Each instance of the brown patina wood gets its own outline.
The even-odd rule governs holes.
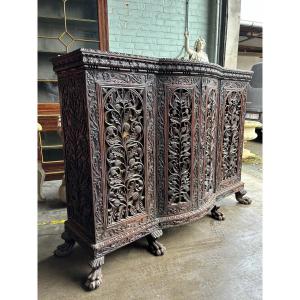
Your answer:
[[[211,211],[211,216],[219,221],[225,219],[216,203],[219,198],[235,193],[238,202],[249,205],[250,200],[245,197],[244,185],[241,181],[241,160],[243,140],[243,128],[247,86],[252,76],[251,72],[224,69],[218,65],[207,63],[200,63],[171,59],[159,59],[84,49],[80,49],[52,60],[58,77],[64,135],[66,189],[68,205],[68,218],[62,238],[66,241],[55,250],[56,256],[64,256],[70,253],[75,241],[85,248],[90,256],[91,271],[86,282],[87,289],[96,289],[102,282],[101,268],[105,255],[146,235],[150,251],[156,255],[163,255],[166,248],[156,240],[162,235],[162,229],[187,223],[200,219]]]

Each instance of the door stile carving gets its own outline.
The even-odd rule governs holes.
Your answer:
[[[202,146],[203,167],[202,182],[202,186],[201,188],[203,201],[211,195],[215,191],[215,187],[216,159],[216,150],[218,115],[219,100],[218,83],[218,79],[202,77],[202,103],[201,107],[203,110],[202,117],[203,115],[203,126],[204,130]]]

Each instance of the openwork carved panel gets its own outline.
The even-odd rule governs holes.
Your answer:
[[[175,204],[189,202],[191,197],[191,192],[190,188],[191,180],[191,154],[192,136],[191,132],[192,126],[191,127],[192,119],[192,94],[193,90],[184,88],[178,88],[171,92],[169,97],[168,124],[168,143],[167,147],[168,155],[168,204]]]
[[[118,72],[99,72],[95,70],[90,70],[86,72],[88,92],[88,104],[90,111],[89,117],[90,119],[90,130],[91,146],[94,203],[96,235],[96,239],[98,240],[118,234],[135,227],[140,226],[145,222],[145,218],[140,218],[133,223],[115,222],[109,224],[120,224],[120,226],[107,227],[109,218],[105,218],[107,210],[107,193],[104,189],[107,182],[106,178],[107,176],[106,167],[107,161],[103,156],[106,150],[105,134],[99,134],[104,127],[105,123],[103,117],[104,107],[100,98],[101,87],[133,87],[139,90],[144,89],[143,100],[143,130],[142,134],[143,138],[143,146],[144,154],[143,158],[144,172],[144,188],[143,195],[146,209],[148,213],[147,218],[153,220],[155,216],[155,206],[154,202],[155,196],[155,142],[155,126],[154,122],[155,114],[155,104],[154,100],[155,94],[155,76],[151,74],[122,73]],[[141,212],[136,215],[144,215]],[[105,181],[105,185],[101,184]]]
[[[220,189],[240,180],[241,159],[243,143],[243,129],[245,105],[246,91],[247,84],[243,82],[227,81],[222,82],[221,95],[221,101],[220,120],[223,122],[220,123],[219,145],[218,156],[219,165],[218,170],[218,183]]]
[[[202,118],[201,122],[203,133],[203,139],[201,145],[202,145],[203,157],[202,181],[202,185],[203,199],[209,194],[213,193],[215,188],[216,154],[217,127],[218,105],[218,99],[219,95],[218,86],[218,80],[212,78],[208,78],[204,77],[202,80],[202,95],[201,112]]]
[[[103,105],[104,121],[105,156],[106,162],[106,194],[107,216],[107,224],[109,225],[136,215],[145,211],[145,187],[144,138],[144,110],[145,92],[144,88],[101,87],[101,92]]]
[[[74,73],[72,76],[59,79],[59,87],[62,110],[62,123],[64,135],[65,174],[66,186],[66,191],[68,203],[68,215],[69,219],[78,224],[88,237],[93,240],[94,236],[94,228],[92,200],[92,189],[89,148],[88,131],[88,122],[86,106],[85,81],[84,73]]]
[[[158,98],[157,135],[157,195],[158,199],[165,199],[165,201],[158,201],[158,211],[160,215],[165,214],[171,215],[183,213],[198,206],[198,198],[200,198],[199,181],[200,162],[201,156],[199,139],[200,141],[199,106],[201,95],[201,78],[197,77],[179,76],[163,76],[158,78]]]

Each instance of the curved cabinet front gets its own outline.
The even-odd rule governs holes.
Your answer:
[[[158,76],[158,96],[157,100],[158,106],[157,133],[157,187],[158,213],[161,218],[160,223],[164,227],[172,225],[176,225],[191,221],[191,219],[199,217],[207,212],[214,200],[216,164],[216,151],[219,98],[219,79],[199,76]]]
[[[157,59],[101,52],[94,50],[80,49],[53,59],[54,69],[58,76],[64,135],[65,175],[68,206],[68,219],[65,224],[64,245],[57,248],[56,255],[64,255],[70,251],[76,241],[88,250],[93,270],[87,282],[88,288],[95,288],[100,281],[99,269],[104,261],[105,254],[147,235],[150,251],[156,255],[163,255],[164,247],[155,240],[162,234],[162,228],[183,224],[201,218],[213,208],[217,198],[236,192],[242,202],[241,162],[246,94],[247,86],[252,73],[225,69],[217,65],[188,62],[179,60]]]

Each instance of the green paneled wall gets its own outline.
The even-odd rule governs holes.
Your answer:
[[[110,51],[149,56],[174,58],[178,55],[184,42],[185,14],[185,0],[108,0],[109,29],[110,43]],[[214,62],[215,29],[216,25],[216,0],[189,0],[189,20],[190,46],[193,46],[196,38],[201,35],[207,40],[207,51],[210,61]]]

